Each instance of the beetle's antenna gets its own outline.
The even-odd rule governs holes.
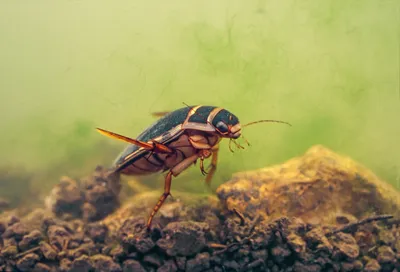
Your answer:
[[[190,108],[191,108],[189,105],[184,102],[182,102],[184,105]]]
[[[274,120],[258,120],[260,121],[256,121],[248,123],[244,125],[241,126],[244,127],[255,124],[265,122],[270,122],[281,123],[286,124],[290,126],[293,126],[289,123],[284,121]]]

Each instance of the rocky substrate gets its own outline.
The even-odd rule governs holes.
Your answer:
[[[203,196],[172,192],[175,197],[169,199],[157,215],[149,232],[144,226],[149,213],[160,194],[134,182],[130,182],[134,194],[121,205],[118,196],[120,187],[115,177],[106,176],[101,166],[90,176],[79,181],[64,177],[47,198],[45,209],[37,209],[24,216],[15,216],[10,213],[0,216],[0,271],[202,271],[400,271],[400,228],[398,191],[394,190],[364,169],[319,146],[311,149],[302,157],[289,161],[282,165],[247,173],[241,173],[217,189],[217,196]]]
[[[145,229],[145,218],[127,218],[114,236],[109,231],[106,225],[100,222],[86,224],[81,220],[63,221],[50,217],[44,217],[39,227],[35,227],[14,217],[0,224],[1,244],[0,271],[7,271],[400,271],[400,222],[383,220],[342,226],[341,229],[308,224],[297,218],[282,217],[269,223],[261,217],[245,218],[239,213],[220,217],[220,227],[211,229],[208,222],[182,221],[169,223],[162,228],[154,227],[150,232]]]

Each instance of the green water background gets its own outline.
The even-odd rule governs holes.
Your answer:
[[[261,119],[280,119],[292,123],[293,127],[276,124],[263,124],[247,128],[243,133],[252,145],[244,151],[230,153],[226,141],[222,146],[219,169],[215,177],[214,187],[228,179],[232,172],[258,168],[281,162],[301,154],[314,144],[322,144],[359,161],[400,189],[400,171],[399,2],[386,0],[328,1],[309,0],[261,1],[96,1],[92,0],[28,1],[0,1],[0,149],[0,164],[6,167],[17,164],[36,176],[29,184],[37,191],[48,191],[57,181],[60,175],[86,175],[98,164],[109,165],[125,144],[104,137],[94,130],[99,126],[134,138],[154,120],[150,112],[176,109],[186,104],[202,104],[222,106],[236,114],[243,123]],[[194,177],[189,183],[185,174],[177,179],[173,187],[185,190],[202,190],[200,170],[196,167],[187,171]],[[25,183],[7,184],[2,181],[2,193],[14,190],[18,195],[29,186]]]

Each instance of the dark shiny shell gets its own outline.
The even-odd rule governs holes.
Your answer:
[[[185,133],[185,129],[177,129],[177,126],[181,125],[185,122],[192,107],[184,107],[169,113],[156,121],[138,136],[136,139],[145,142],[156,139],[156,141],[167,146],[175,141],[181,141],[181,136]],[[133,164],[138,168],[147,168],[142,172],[157,172],[160,167],[157,163],[161,163],[158,156],[145,149],[141,148],[136,145],[128,145],[124,150],[117,158],[114,163],[115,171],[121,171]],[[207,125],[207,119],[211,112],[217,107],[211,106],[201,106],[196,111],[187,121],[192,125],[192,129],[196,130],[197,123],[199,126],[199,130],[202,130],[201,126]],[[227,118],[230,113],[225,110],[220,110],[222,111],[215,116],[216,121]],[[144,158],[151,164],[144,163]],[[125,172],[129,172],[128,168]],[[236,116],[234,121],[237,120]]]

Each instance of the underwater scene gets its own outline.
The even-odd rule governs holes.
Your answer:
[[[3,1],[0,7],[0,271],[84,271],[164,272],[297,271],[400,271],[400,2],[391,0],[320,1],[316,0],[184,1],[126,1],[63,0]]]

